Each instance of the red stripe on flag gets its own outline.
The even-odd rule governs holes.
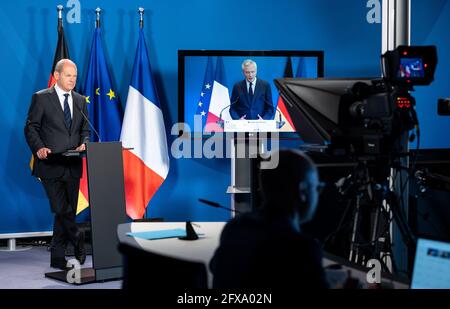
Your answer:
[[[224,131],[222,127],[218,124],[217,123],[219,120],[219,116],[218,118],[215,114],[208,112],[207,122],[206,123],[205,132],[222,132]],[[223,122],[223,119],[222,120]]]
[[[279,108],[284,117],[288,122],[294,130],[296,130],[291,118],[288,112],[283,100],[281,96],[278,99],[277,107]]]
[[[88,186],[86,168],[86,158],[83,158],[82,161],[83,168],[81,180],[80,178],[80,187],[79,189],[87,201],[89,201],[88,194]]]
[[[126,206],[127,215],[133,219],[141,218],[144,216],[146,207],[150,200],[161,185],[163,183],[164,179],[152,170],[146,166],[142,160],[130,151],[124,149],[123,154],[124,174],[125,184]]]
[[[49,88],[56,84],[56,80],[54,78],[53,73],[53,71],[50,75],[48,83],[48,88]]]

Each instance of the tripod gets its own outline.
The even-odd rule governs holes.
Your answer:
[[[389,272],[395,271],[395,264],[392,255],[391,226],[392,221],[396,223],[402,236],[402,240],[408,247],[413,248],[415,239],[407,222],[406,217],[400,206],[399,200],[393,188],[389,183],[389,165],[381,162],[372,162],[366,158],[360,158],[353,173],[347,177],[344,184],[340,187],[340,191],[343,196],[349,200],[347,208],[351,207],[353,211],[350,219],[351,230],[348,260],[352,262],[364,265],[371,259],[377,259],[381,264],[384,271]],[[388,267],[388,257],[392,265],[392,270]]]

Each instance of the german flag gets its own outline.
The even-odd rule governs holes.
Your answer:
[[[59,15],[58,20],[58,39],[56,48],[54,56],[53,63],[48,83],[48,88],[52,87],[56,82],[53,75],[54,70],[55,70],[56,63],[62,59],[70,59],[67,44],[64,33],[62,22],[62,19]]]

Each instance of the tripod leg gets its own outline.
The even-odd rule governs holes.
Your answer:
[[[387,265],[385,258],[390,254],[386,254],[388,251],[388,237],[386,237],[386,233],[388,233],[390,224],[388,207],[385,199],[384,198],[384,191],[382,190],[383,186],[378,186],[379,190],[378,189],[376,193],[374,202],[372,206],[373,208],[373,219],[371,223],[371,250],[372,258],[378,259],[382,264],[384,271],[391,271]]]
[[[399,241],[401,240],[400,244],[396,245],[402,246],[401,242],[405,247],[406,252],[407,259],[410,258],[415,249],[416,239],[409,226],[407,222],[406,218],[404,214],[400,208],[399,201],[396,195],[392,190],[388,194],[388,202],[390,210],[392,214],[392,222],[395,222],[398,231],[401,237]],[[396,274],[399,270],[398,264],[395,263],[394,254],[392,254],[391,259],[394,271]],[[411,260],[407,260],[408,268],[412,267],[411,266]],[[401,269],[400,272],[406,272],[407,270]],[[395,242],[391,245],[396,246]]]
[[[393,218],[394,220],[397,224],[399,228],[403,240],[408,247],[412,246],[415,244],[416,240],[414,235],[410,228],[404,215],[399,208],[398,201],[396,196],[394,192],[390,192],[390,207],[393,214]]]
[[[357,263],[358,261],[358,248],[357,239],[359,231],[360,219],[359,217],[360,213],[360,208],[359,197],[357,197],[356,201],[356,205],[353,216],[353,225],[351,238],[350,249],[349,257],[349,261]]]

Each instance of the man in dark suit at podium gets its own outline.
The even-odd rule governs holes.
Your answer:
[[[256,77],[257,73],[257,65],[253,60],[247,59],[242,64],[242,68],[245,79],[235,84],[232,90],[230,112],[232,119],[236,120],[241,119],[254,120],[258,119],[271,120],[274,118],[274,109],[272,99],[271,88],[268,82],[265,81]]]
[[[79,188],[79,183],[82,173],[82,160],[78,157],[68,157],[61,155],[68,150],[85,151],[85,144],[89,139],[89,125],[84,115],[87,115],[87,103],[84,97],[73,91],[76,84],[77,70],[75,63],[68,59],[62,59],[55,66],[54,77],[56,81],[55,86],[33,94],[24,130],[26,140],[34,156],[33,175],[40,178],[47,194],[54,217],[53,236],[51,252],[51,267],[62,269],[66,269],[65,251],[67,243],[71,242],[75,249],[75,257],[83,264],[86,257],[84,245],[84,233],[78,230],[75,220]]]
[[[210,263],[210,268],[213,275],[213,288],[265,288],[286,287],[305,288],[327,288],[328,284],[322,266],[322,252],[318,243],[301,232],[301,225],[311,219],[316,209],[318,201],[318,191],[321,187],[318,177],[317,169],[309,158],[298,150],[279,151],[279,165],[273,169],[260,170],[261,189],[264,197],[264,203],[260,209],[251,213],[242,214],[227,223],[221,235],[220,243]]]

